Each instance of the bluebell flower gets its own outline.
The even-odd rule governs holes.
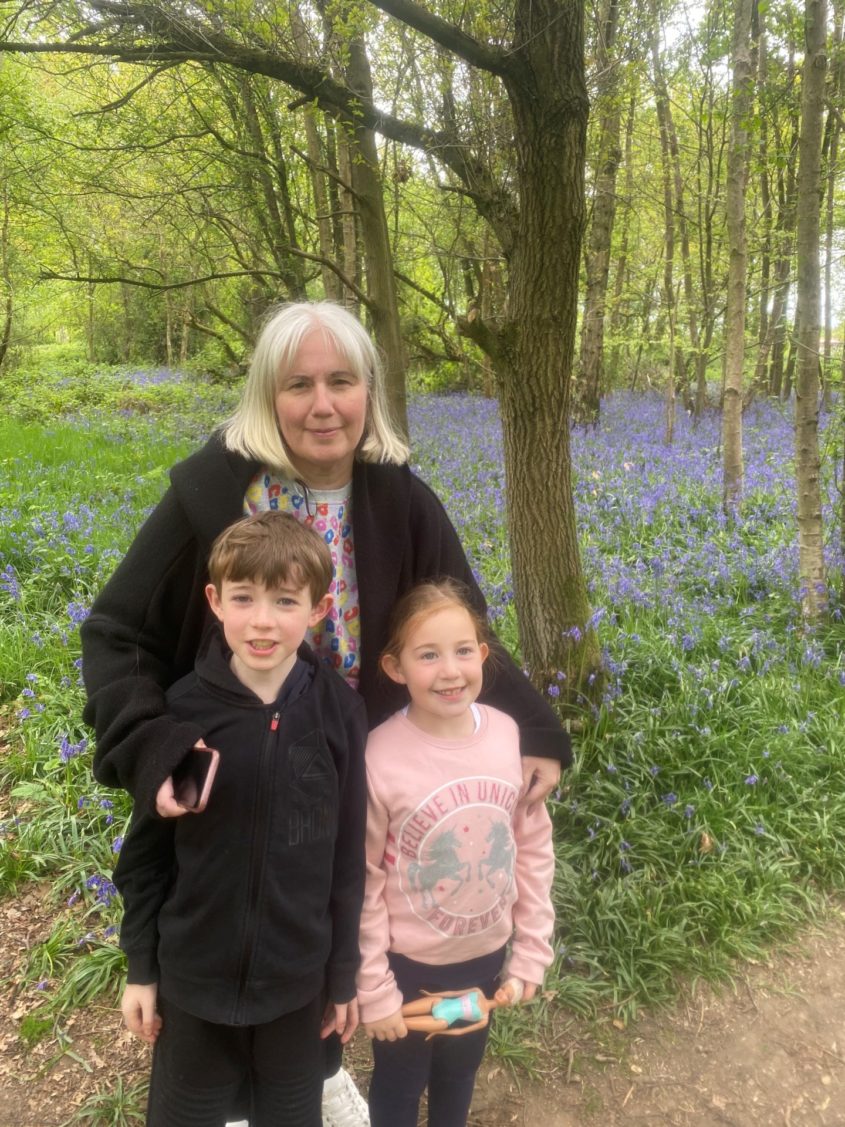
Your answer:
[[[668,806],[674,806],[678,801],[678,796],[673,792],[669,792],[662,796],[662,802]]]

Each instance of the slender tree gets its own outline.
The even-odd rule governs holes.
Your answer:
[[[595,101],[600,106],[596,164],[594,179],[592,217],[586,253],[586,292],[582,321],[580,355],[575,410],[581,421],[596,422],[599,416],[604,358],[604,331],[612,236],[616,205],[616,176],[621,157],[620,142],[622,107],[620,96],[620,65],[616,57],[615,44],[619,20],[619,0],[604,0],[599,20],[596,57],[597,83]]]
[[[805,56],[802,74],[801,127],[799,146],[797,243],[798,269],[798,290],[797,367],[795,393],[795,433],[799,564],[804,617],[810,622],[817,621],[826,607],[826,578],[824,565],[818,430],[819,409],[821,152],[826,61],[826,0],[805,0]]]
[[[743,374],[745,351],[746,277],[747,263],[745,209],[745,197],[748,172],[748,124],[752,102],[752,65],[750,42],[752,0],[735,0],[732,49],[733,75],[726,203],[729,256],[727,306],[725,318],[725,374],[722,416],[723,478],[723,507],[729,517],[736,517],[741,502],[743,482],[742,409],[743,399]]]

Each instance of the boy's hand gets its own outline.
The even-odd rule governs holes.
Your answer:
[[[325,1039],[333,1032],[337,1032],[342,1044],[346,1044],[352,1037],[359,1024],[359,1018],[357,997],[346,1003],[328,1003],[322,1022],[320,1036]]]
[[[154,1044],[162,1027],[162,1019],[156,1011],[157,983],[147,985],[127,984],[121,1002],[121,1010],[127,1030],[150,1045]]]
[[[155,807],[159,816],[163,818],[179,817],[187,813],[193,812],[176,801],[174,794],[172,777],[168,776],[157,791]],[[203,740],[199,739],[194,746],[198,748],[206,747]]]
[[[523,756],[521,760],[523,780],[525,792],[520,800],[520,805],[527,806],[529,814],[534,805],[545,800],[558,786],[560,781],[561,765],[557,760],[531,756]]]
[[[368,1037],[382,1041],[394,1041],[406,1037],[408,1032],[402,1016],[401,1007],[395,1013],[377,1021],[363,1023],[363,1027]]]

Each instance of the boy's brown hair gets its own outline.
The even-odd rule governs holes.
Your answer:
[[[316,530],[301,523],[289,513],[267,511],[246,517],[225,529],[214,541],[208,563],[209,579],[220,595],[223,580],[234,582],[246,581],[259,582],[269,588],[291,585],[299,588],[308,586],[313,606],[327,593],[333,578],[333,567],[329,547]]]

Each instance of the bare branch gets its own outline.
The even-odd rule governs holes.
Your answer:
[[[73,282],[93,284],[125,284],[159,292],[182,289],[216,280],[239,277],[269,277],[281,280],[281,276],[278,271],[258,268],[245,270],[214,273],[200,277],[173,283],[153,282],[133,277],[117,275],[113,276],[89,276],[80,274],[68,275],[59,273],[48,268],[42,268],[38,276],[42,280],[61,280]]]
[[[77,118],[97,115],[121,108],[129,103],[133,96],[151,82],[158,76],[177,64],[172,63],[155,68],[137,84],[118,99],[94,110],[78,111],[72,115]]]
[[[400,271],[394,269],[394,274],[397,279],[420,294],[442,311],[454,319],[455,313],[454,307],[432,292],[422,286]]]
[[[374,6],[420,32],[432,41],[474,66],[502,77],[510,71],[510,58],[504,51],[485,45],[426,8],[409,0],[371,0]]]

